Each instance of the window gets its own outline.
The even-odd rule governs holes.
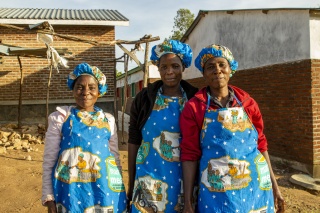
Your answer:
[[[131,97],[135,97],[136,93],[135,83],[132,83],[131,86]]]

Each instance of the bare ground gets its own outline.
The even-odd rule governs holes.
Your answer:
[[[1,169],[0,176],[0,213],[8,213],[17,212],[26,213],[31,213],[46,212],[46,208],[42,206],[40,201],[41,195],[42,160],[44,145],[40,144],[41,145],[34,145],[33,150],[39,149],[37,151],[29,152],[25,152],[21,150],[8,150],[6,154],[0,154]],[[318,192],[313,191],[309,191],[301,187],[292,184],[289,181],[290,175],[299,173],[299,172],[289,168],[288,166],[277,162],[273,162],[273,167],[283,195],[286,201],[286,212],[320,213],[320,196]],[[123,165],[124,179],[126,184],[128,180],[127,171],[127,156],[126,145],[120,145],[121,160]],[[31,161],[25,159],[30,155],[32,159]]]

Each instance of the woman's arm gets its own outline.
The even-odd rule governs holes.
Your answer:
[[[186,162],[182,162],[183,175],[183,179],[184,199],[184,206],[183,213],[193,213],[194,211],[193,206],[192,208],[193,200],[193,195],[195,178],[197,170],[197,161],[184,161]]]
[[[117,166],[118,167],[121,172],[122,170],[122,168],[120,160],[120,156],[118,146],[118,142],[117,127],[116,125],[114,116],[108,113],[105,113],[110,125],[111,135],[110,139],[109,140],[109,146],[110,150],[114,155]]]
[[[271,179],[273,192],[274,198],[274,203],[276,210],[277,213],[281,213],[285,211],[285,206],[284,208],[285,202],[282,196],[279,188],[275,177],[273,171],[270,160],[268,153],[268,151],[264,151],[266,152],[262,152],[262,154],[266,160],[267,161],[270,173],[270,177]]]
[[[58,111],[51,114],[48,119],[48,127],[45,138],[45,147],[42,168],[43,166],[42,187],[42,201],[43,205],[46,205],[46,202],[50,201],[54,201],[53,191],[52,184],[52,171],[55,164],[58,158],[59,149],[60,149],[61,136],[61,132],[62,124],[64,120],[64,116],[59,112]]]
[[[141,110],[143,91],[139,92],[132,103],[130,111],[129,133],[128,148],[128,165],[129,179],[127,196],[129,200],[129,203],[132,199],[132,196],[134,187],[134,183],[136,172],[136,158],[138,150],[141,144],[142,138],[142,134],[139,128],[138,118],[140,117],[143,112]]]
[[[131,144],[129,142],[128,147],[128,167],[129,177],[128,190],[127,195],[130,202],[132,200],[132,196],[134,187],[134,183],[136,172],[136,158],[138,150],[140,146],[141,145]]]

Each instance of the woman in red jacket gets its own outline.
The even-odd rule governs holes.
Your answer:
[[[186,104],[180,118],[180,125],[182,137],[181,146],[181,159],[183,167],[185,202],[184,212],[193,212],[192,203],[193,184],[196,178],[197,169],[199,168],[199,193],[196,211],[201,213],[210,212],[265,212],[284,211],[284,201],[282,197],[272,170],[267,150],[267,141],[263,131],[263,120],[258,106],[254,99],[247,93],[237,87],[227,84],[239,65],[234,59],[230,50],[224,46],[214,44],[202,49],[195,61],[195,66],[201,71],[208,86],[202,89],[190,100]]]

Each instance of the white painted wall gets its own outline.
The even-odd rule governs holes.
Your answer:
[[[310,51],[311,59],[320,59],[320,17],[311,17],[310,20],[310,43],[311,43],[310,47]]]
[[[139,71],[139,72],[134,73],[130,75],[128,75],[128,84],[130,84],[138,82],[142,80],[144,75],[143,71]],[[159,75],[158,67],[154,65],[150,64],[152,65],[149,65],[149,78],[160,78],[160,73]],[[124,86],[124,82],[125,78],[121,78],[123,79],[117,80],[117,84],[116,86],[117,88],[122,87]]]
[[[231,50],[235,58],[239,63],[238,70],[259,67],[267,65],[287,62],[305,59],[309,59],[312,57],[320,58],[320,38],[319,19],[310,20],[309,10],[269,10],[267,14],[262,13],[262,10],[258,10],[236,11],[232,14],[227,14],[226,11],[211,11],[204,17],[200,21],[190,35],[186,42],[190,45],[193,50],[193,65],[184,72],[184,79],[190,79],[203,76],[194,66],[194,60],[202,48],[213,43],[225,45]],[[312,37],[312,48],[310,52],[310,37]]]

